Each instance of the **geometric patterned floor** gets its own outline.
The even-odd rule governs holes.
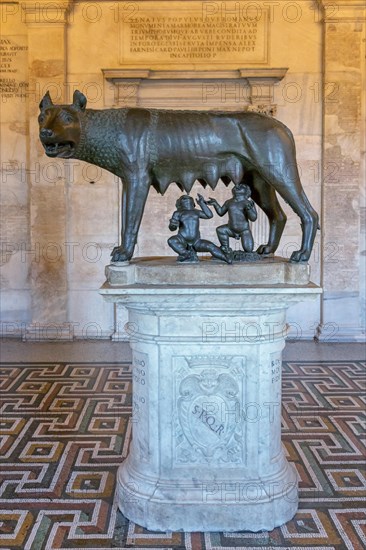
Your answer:
[[[131,364],[68,364],[62,363],[0,364],[0,550],[37,550],[78,549],[91,550],[136,548],[140,550],[168,549],[207,550],[228,550],[232,548],[321,550],[326,549],[342,550],[349,549],[362,550],[366,547],[365,458],[366,364],[360,361],[318,362],[293,361],[283,363],[283,439],[289,460],[295,464],[299,475],[300,509],[293,520],[271,532],[251,533],[154,533],[126,520],[117,509],[115,498],[115,481],[117,468],[127,454],[131,433]]]

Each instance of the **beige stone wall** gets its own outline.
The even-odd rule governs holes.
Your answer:
[[[84,91],[90,108],[133,105],[164,108],[224,109],[263,108],[270,110],[294,132],[303,185],[315,209],[322,214],[322,233],[317,237],[311,262],[313,280],[324,284],[326,301],[293,308],[288,316],[295,336],[309,337],[317,331],[325,340],[339,326],[338,335],[356,339],[360,333],[364,315],[362,308],[362,220],[361,199],[364,180],[361,97],[364,92],[365,71],[362,62],[365,34],[360,1],[353,0],[351,13],[338,3],[324,11],[322,4],[306,0],[294,2],[72,2],[34,2],[27,0],[18,4],[2,2],[2,36],[29,48],[12,62],[17,81],[28,83],[23,99],[11,91],[2,95],[2,171],[1,197],[2,219],[2,314],[4,335],[20,332],[28,339],[109,336],[116,331],[124,333],[125,311],[114,312],[111,305],[103,302],[97,291],[104,278],[104,267],[119,236],[119,205],[121,185],[112,174],[78,161],[52,161],[45,156],[37,136],[38,102],[48,88],[56,102],[69,101],[75,88]],[[162,36],[184,8],[183,16],[195,16],[205,23],[221,16],[223,35],[227,38],[230,18],[257,15],[247,11],[249,3],[261,17],[256,34],[256,44],[252,52],[217,51],[217,57],[171,59],[161,47],[170,45],[169,40],[152,34],[157,53],[130,52],[131,28],[135,28],[135,42],[142,39],[135,19],[156,15],[158,21],[169,18]],[[135,255],[171,254],[166,242],[168,221],[180,192],[172,185],[163,198],[151,190]],[[298,246],[301,236],[299,220],[285,205],[289,219],[278,253],[287,257]],[[253,228],[257,245],[266,237],[267,226],[263,215]],[[201,227],[206,237],[215,240],[215,220]],[[222,202],[228,195],[228,190],[220,183],[214,195]],[[201,54],[210,50],[207,36],[201,44]],[[183,49],[183,40],[176,42],[176,51]],[[351,208],[351,224],[345,214]],[[335,182],[332,169],[337,171]]]

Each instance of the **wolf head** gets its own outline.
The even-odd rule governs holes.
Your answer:
[[[80,115],[85,109],[87,101],[86,98],[80,91],[76,90],[73,95],[73,103],[70,105],[54,105],[48,91],[40,102],[39,128],[40,130],[39,136],[47,156],[51,157],[72,158],[80,142],[81,136],[81,128]]]

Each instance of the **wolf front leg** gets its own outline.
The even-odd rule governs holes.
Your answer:
[[[150,186],[150,181],[147,175],[145,174],[141,176],[123,180],[123,185],[121,215],[121,245],[114,248],[112,252],[112,262],[128,261],[132,258],[137,239],[138,233],[142,218]]]

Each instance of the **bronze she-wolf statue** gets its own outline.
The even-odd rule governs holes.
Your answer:
[[[261,245],[257,251],[262,254],[274,253],[277,248],[286,222],[286,217],[277,199],[276,190],[300,218],[302,229],[302,242],[300,250],[293,252],[291,261],[308,261],[318,226],[318,217],[304,192],[297,169],[294,139],[289,129],[282,123],[270,117],[252,112],[233,112],[168,111],[137,108],[127,108],[96,110],[86,109],[86,97],[79,91],[75,91],[72,105],[54,105],[48,91],[41,101],[39,118],[40,138],[48,157],[71,158],[80,159],[108,170],[123,180],[122,226],[121,245],[113,248],[112,261],[130,260],[133,255],[139,228],[150,187],[154,187],[162,195],[173,181],[183,190],[189,193],[196,180],[215,189],[220,178],[226,185],[232,182],[236,185],[244,183],[250,186],[252,198],[268,217],[270,227],[268,243]]]

